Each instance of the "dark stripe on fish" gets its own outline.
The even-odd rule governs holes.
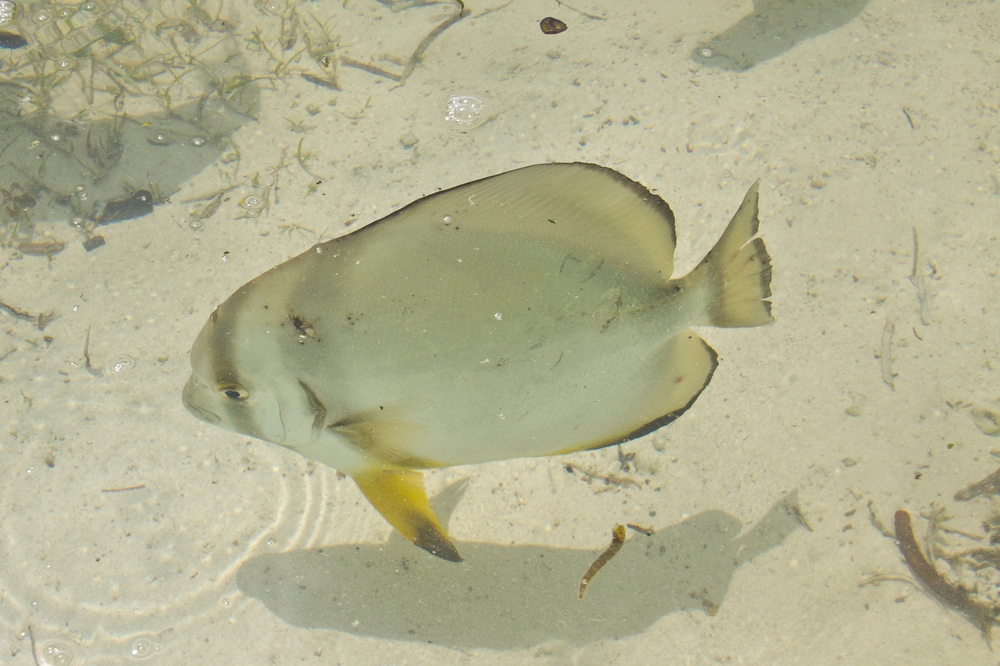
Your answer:
[[[325,406],[320,400],[316,394],[302,379],[297,381],[306,394],[309,405],[314,414],[312,429],[314,437],[318,436],[326,424],[326,419],[328,412]]]

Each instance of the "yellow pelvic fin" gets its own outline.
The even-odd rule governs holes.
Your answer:
[[[758,229],[758,182],[754,182],[723,235],[699,266],[684,279],[692,284],[706,279],[709,296],[707,304],[708,324],[721,327],[738,327],[757,326],[773,321],[770,311],[771,302],[766,300],[770,295],[771,261],[762,239],[754,238]]]
[[[461,562],[462,558],[431,508],[425,490],[422,473],[417,470],[373,467],[353,476],[358,486],[369,501],[403,537],[434,555],[448,561]]]

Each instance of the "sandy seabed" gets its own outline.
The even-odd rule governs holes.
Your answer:
[[[961,550],[988,547],[989,496],[958,503],[953,494],[997,469],[994,414],[1000,413],[1000,75],[1000,6],[993,2],[873,1],[852,21],[739,73],[696,63],[691,51],[753,10],[750,1],[565,5],[494,1],[466,3],[469,14],[436,37],[403,85],[373,71],[340,65],[337,92],[304,79],[293,69],[262,93],[260,119],[238,130],[239,172],[219,161],[146,216],[98,228],[108,244],[88,253],[65,223],[48,231],[67,248],[50,259],[7,251],[0,258],[0,301],[31,312],[57,315],[42,331],[33,322],[0,313],[0,661],[11,664],[555,664],[988,664],[997,659],[976,625],[904,578],[911,575],[893,539],[878,530],[905,508],[922,543],[932,532],[938,570],[986,602],[998,603],[997,570],[962,568]],[[517,460],[428,472],[427,486],[467,561],[461,565],[439,562],[395,536],[350,480],[276,446],[208,426],[192,418],[179,402],[192,341],[213,308],[243,283],[280,262],[441,188],[548,160],[585,161],[612,167],[663,196],[677,216],[676,275],[688,271],[711,247],[754,180],[760,179],[760,230],[773,260],[774,324],[761,328],[699,331],[721,356],[713,381],[690,410],[668,428],[625,445],[566,457]],[[400,73],[383,55],[406,57],[447,14],[443,4],[394,12],[377,2],[350,2],[327,7],[342,56]],[[630,529],[625,546],[577,600],[578,579],[624,522],[651,528],[652,537]],[[446,98],[458,92],[483,101],[482,123],[472,129],[446,121]],[[198,197],[237,184],[197,232],[190,225]],[[238,204],[271,182],[264,211],[254,219]],[[266,13],[248,6],[230,18],[247,36]],[[569,24],[562,35],[543,35],[537,22],[550,13]],[[922,315],[916,275],[925,282]]]

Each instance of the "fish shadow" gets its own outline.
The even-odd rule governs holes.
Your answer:
[[[759,63],[782,54],[804,40],[818,36],[846,25],[863,11],[870,0],[754,0],[754,11],[722,33],[703,43],[698,44],[692,54],[692,59],[701,64],[736,71],[744,71]]]
[[[632,531],[621,549],[590,582],[584,600],[578,597],[581,578],[598,555],[597,551],[456,541],[465,561],[457,564],[441,560],[414,547],[395,532],[384,545],[343,545],[312,550],[262,554],[246,561],[235,576],[242,593],[259,600],[286,623],[305,628],[325,628],[363,636],[437,644],[453,648],[525,649],[556,640],[576,646],[638,634],[672,612],[697,610],[715,615],[739,566],[780,543],[802,524],[794,491],[776,503],[760,521],[742,533],[741,521],[721,511],[709,510],[648,536]],[[433,504],[444,519],[465,491],[462,482],[440,493]]]

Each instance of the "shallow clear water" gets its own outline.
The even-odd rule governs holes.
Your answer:
[[[0,4],[0,303],[0,653],[9,664],[338,663],[987,663],[991,648],[972,621],[916,584],[891,534],[896,510],[910,512],[916,536],[948,584],[968,590],[977,605],[1000,605],[990,532],[998,523],[990,495],[959,501],[954,494],[995,471],[1000,428],[1000,161],[998,7],[995,2],[800,2],[791,21],[786,3],[738,2],[542,4],[501,0],[454,5],[362,0],[342,2]],[[427,472],[428,494],[467,561],[441,562],[402,540],[344,476],[278,447],[203,424],[180,404],[192,341],[214,307],[246,281],[317,243],[355,229],[441,188],[547,160],[595,162],[615,169],[664,197],[677,217],[676,275],[693,268],[718,237],[753,181],[760,179],[760,231],[773,261],[774,323],[758,329],[699,329],[721,358],[712,381],[691,409],[667,428],[623,446],[561,457],[508,461]],[[627,522],[654,532],[628,530],[625,543],[578,599],[579,580],[611,540],[612,527]],[[538,25],[548,15],[566,22],[566,32],[546,35]]]

